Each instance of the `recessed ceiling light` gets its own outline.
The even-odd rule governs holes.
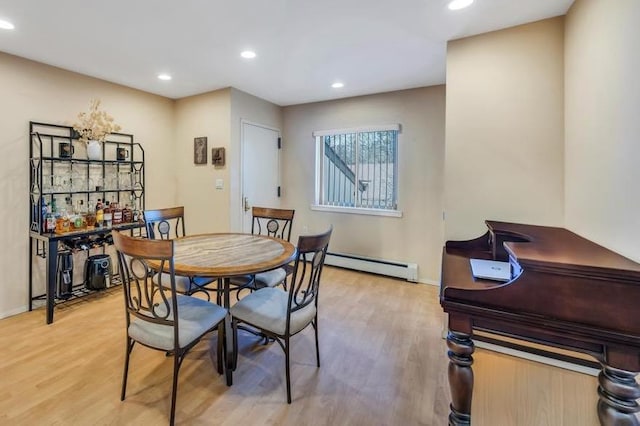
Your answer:
[[[449,2],[448,7],[451,10],[459,10],[467,7],[471,5],[472,4],[474,0],[453,0]]]
[[[332,88],[340,88],[344,87],[344,83],[340,82],[336,82],[331,85]]]
[[[5,20],[1,20],[0,18],[0,29],[12,30],[16,27],[10,22]]]
[[[158,77],[158,79],[162,80],[167,81],[172,79],[171,75],[167,74],[159,74]]]
[[[241,56],[244,58],[248,59],[252,59],[256,57],[256,53],[254,51],[250,51],[249,50],[241,52]]]

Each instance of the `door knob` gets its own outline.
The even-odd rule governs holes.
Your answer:
[[[249,205],[248,198],[246,197],[243,198],[244,206],[244,210],[245,212],[249,211],[250,207]]]

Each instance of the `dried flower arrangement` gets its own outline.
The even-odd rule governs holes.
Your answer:
[[[93,99],[90,104],[89,112],[82,112],[78,114],[78,121],[73,124],[73,129],[78,133],[80,142],[86,145],[88,141],[93,140],[104,142],[107,136],[111,133],[119,131],[121,128],[118,124],[114,123],[114,118],[103,110],[99,109],[101,101],[98,99]]]

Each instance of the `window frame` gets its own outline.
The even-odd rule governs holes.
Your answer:
[[[382,125],[314,131],[312,134],[315,145],[315,187],[314,202],[310,208],[315,211],[334,212],[367,215],[395,217],[402,217],[402,212],[399,208],[400,204],[400,170],[399,166],[401,125],[397,124],[390,124],[388,125]],[[394,192],[396,209],[383,209],[367,207],[356,207],[336,206],[321,204],[323,185],[323,177],[324,153],[322,136],[334,136],[342,134],[356,133],[379,132],[392,131],[397,132],[396,139],[394,166],[393,170],[395,183]]]

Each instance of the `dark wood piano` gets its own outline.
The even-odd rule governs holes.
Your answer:
[[[598,415],[601,425],[638,425],[640,389],[635,379],[640,369],[640,264],[630,260],[562,228],[487,221],[488,232],[481,237],[467,241],[448,241],[444,247],[440,294],[441,305],[449,317],[449,330],[447,338],[449,365],[449,381],[452,399],[449,418],[450,425],[470,425],[473,385],[472,359],[474,330],[588,354],[600,363]],[[512,277],[508,282],[475,279],[471,272],[469,258],[510,261]]]

